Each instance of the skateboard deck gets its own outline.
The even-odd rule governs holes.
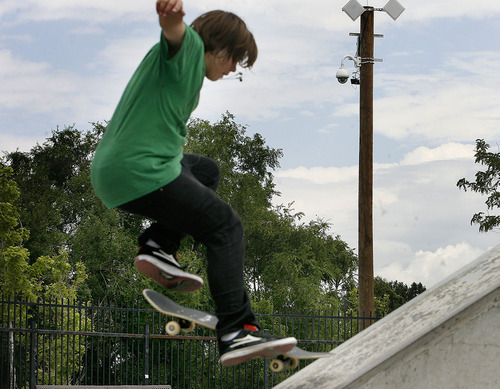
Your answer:
[[[143,290],[143,295],[150,304],[158,311],[166,315],[170,315],[180,319],[180,322],[172,321],[168,322],[165,328],[168,335],[177,335],[181,329],[187,332],[193,331],[196,324],[215,330],[218,321],[217,317],[209,313],[184,307],[176,303],[167,297],[155,291],[148,289]]]
[[[216,316],[209,313],[184,307],[176,303],[167,297],[155,291],[146,288],[142,293],[151,306],[161,313],[179,318],[179,322],[174,321],[170,321],[166,324],[165,329],[168,335],[175,335],[179,334],[181,330],[188,332],[194,330],[196,324],[215,330],[218,320]],[[313,359],[331,357],[332,354],[325,352],[310,352],[295,346],[292,350],[280,355],[271,361],[270,367],[273,372],[280,372],[283,368],[292,369],[297,368],[299,359]]]

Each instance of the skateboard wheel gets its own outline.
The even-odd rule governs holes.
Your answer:
[[[282,360],[278,359],[275,359],[271,361],[270,366],[271,371],[272,371],[275,373],[277,373],[283,370],[284,366],[284,362]]]
[[[181,328],[179,323],[174,321],[173,321],[166,323],[165,329],[167,334],[172,336],[180,334],[179,333]]]
[[[289,371],[290,370],[294,369],[298,367],[299,363],[298,359],[294,358],[289,358],[291,359],[286,360],[286,367]]]
[[[187,333],[193,331],[195,328],[195,324],[194,322],[182,319],[181,319],[179,323],[182,330]]]

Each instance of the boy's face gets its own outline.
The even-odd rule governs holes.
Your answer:
[[[224,50],[217,52],[205,52],[206,76],[209,80],[214,81],[218,80],[224,76],[236,70],[236,63],[233,59],[228,57]]]

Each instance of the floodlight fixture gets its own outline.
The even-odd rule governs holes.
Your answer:
[[[394,20],[396,20],[401,14],[405,9],[397,0],[389,0],[389,1],[383,8],[384,11]]]
[[[345,12],[346,12],[349,17],[354,21],[365,11],[365,8],[356,0],[351,0],[341,9]]]
[[[382,8],[373,8],[373,10],[378,11],[383,11],[387,13],[393,20],[397,19],[405,9],[397,0],[389,0],[386,5]],[[341,9],[354,21],[365,12],[366,9],[356,0],[351,0]]]

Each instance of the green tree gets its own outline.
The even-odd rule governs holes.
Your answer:
[[[283,154],[280,149],[274,149],[265,145],[265,141],[260,134],[256,133],[251,137],[245,135],[246,127],[235,123],[233,114],[227,113],[219,121],[212,125],[208,121],[197,119],[192,120],[188,125],[189,130],[187,139],[186,152],[203,155],[212,159],[218,164],[221,175],[221,182],[218,189],[219,196],[230,204],[244,220],[246,214],[256,208],[270,208],[272,198],[275,194],[272,171],[279,167],[279,159]]]
[[[228,202],[241,218],[245,227],[245,239],[246,249],[245,268],[247,284],[256,304],[268,305],[285,308],[306,308],[310,309],[320,306],[338,306],[340,290],[352,280],[356,264],[356,258],[345,242],[341,241],[339,237],[333,238],[327,232],[329,225],[321,221],[315,221],[307,224],[299,222],[303,214],[293,212],[289,207],[281,206],[275,207],[272,203],[273,197],[279,195],[275,189],[272,172],[279,167],[279,159],[283,154],[281,150],[268,147],[261,135],[246,136],[246,127],[235,123],[233,115],[227,113],[222,116],[221,120],[213,125],[206,121],[197,119],[190,122],[186,151],[210,157],[218,163],[221,173],[221,182],[218,192],[222,199]]]
[[[33,285],[29,278],[29,269],[28,260],[29,254],[28,250],[23,247],[23,243],[28,239],[29,234],[27,230],[19,225],[19,208],[14,205],[20,195],[16,182],[12,179],[13,169],[7,166],[0,159],[0,270],[0,289],[5,296],[23,295],[34,296],[32,292]]]
[[[380,277],[375,277],[375,285],[374,283],[375,296],[377,303],[377,307],[376,311],[379,316],[382,316],[395,310],[426,290],[422,283],[418,283],[414,282],[409,286],[402,282],[394,281],[389,281]]]
[[[6,166],[0,161],[0,289],[6,298],[13,298],[20,295],[26,302],[34,302],[38,299],[75,301],[78,290],[86,279],[85,268],[82,263],[78,263],[73,268],[69,263],[67,254],[62,251],[59,255],[38,257],[32,265],[29,264],[29,252],[23,245],[29,235],[27,229],[19,226],[19,209],[14,205],[20,194],[16,183],[12,178],[12,168]],[[59,377],[69,378],[73,373],[75,368],[79,369],[85,349],[85,345],[79,343],[77,335],[76,339],[77,349],[68,347],[57,349],[52,347],[58,353],[56,360],[62,361],[60,365],[47,369]],[[27,348],[26,335],[21,334],[15,338],[9,338],[9,346],[2,344],[2,354],[9,355],[9,362],[2,358],[2,362],[7,362],[11,379],[15,381],[14,368],[23,363],[28,363],[30,354],[34,351]],[[7,310],[2,310],[2,322],[10,321],[9,325],[21,328],[28,328],[29,323],[36,312],[35,306],[23,304],[15,310],[14,305],[9,305]],[[75,329],[74,325],[86,320],[85,313],[81,319],[81,314],[71,310],[62,310],[61,314],[53,314],[52,324],[57,328]],[[56,342],[55,338],[43,338],[38,344],[39,349],[51,347],[50,343]],[[20,358],[14,359],[12,350],[25,350],[20,354],[27,359],[23,362]],[[44,361],[40,361],[39,371],[44,369]],[[52,311],[57,308],[47,308]],[[17,342],[16,348],[12,345]]]
[[[410,286],[398,281],[390,281],[378,276],[374,278],[374,284],[375,316],[380,317],[384,316],[395,310],[426,290],[425,286],[420,283],[413,282]],[[342,307],[343,311],[355,313],[359,310],[358,299],[358,290],[355,286],[349,292]]]
[[[237,124],[231,114],[227,113],[214,125],[199,119],[191,120],[185,151],[208,156],[217,162],[221,172],[221,182],[218,193],[239,215],[245,224],[247,253],[245,270],[249,289],[255,300],[270,299],[270,303],[278,307],[299,307],[338,306],[339,299],[352,287],[356,260],[354,253],[340,238],[328,235],[328,224],[318,220],[307,224],[301,222],[301,213],[293,213],[287,206],[274,207],[272,201],[276,193],[272,173],[278,166],[282,151],[268,147],[259,133],[247,137],[245,127]],[[137,273],[132,260],[136,251],[136,238],[150,221],[116,210],[107,210],[94,193],[90,184],[90,166],[94,150],[105,128],[100,123],[95,123],[91,131],[83,133],[71,127],[56,131],[41,145],[37,145],[27,153],[14,152],[7,156],[15,172],[15,178],[21,189],[20,207],[23,224],[33,232],[27,245],[31,252],[31,262],[40,256],[58,255],[62,249],[66,250],[71,264],[85,263],[87,276],[84,286],[79,288],[80,298],[99,302],[105,299],[132,303],[142,301],[140,290],[146,287],[157,288],[150,280]],[[204,276],[206,266],[204,249],[187,238],[179,251],[182,264]],[[197,293],[174,295],[180,303],[205,304],[211,301],[206,287]]]
[[[79,290],[83,285],[87,276],[84,264],[79,262],[72,266],[69,261],[67,252],[63,251],[58,255],[39,257],[30,268],[32,279],[37,280],[36,290],[39,300],[48,301],[57,303],[44,308],[42,312],[32,312],[38,317],[38,321],[44,323],[45,329],[74,331],[78,332],[83,328],[92,328],[92,322],[86,311],[66,308],[76,303]],[[43,355],[43,350],[52,350],[51,360],[38,360],[37,369],[37,375],[41,384],[46,384],[58,382],[62,383],[71,382],[78,374],[83,367],[84,356],[87,346],[80,335],[76,334],[72,336],[67,335],[44,337],[37,342],[37,355]]]
[[[14,177],[21,190],[19,206],[23,223],[31,232],[30,239],[25,243],[31,254],[31,262],[41,256],[56,256],[63,250],[67,250],[69,261],[74,266],[80,262],[85,264],[88,277],[84,285],[79,288],[79,299],[101,301],[105,299],[130,298],[131,303],[140,299],[141,286],[130,281],[139,277],[133,266],[132,259],[137,249],[136,238],[143,227],[143,219],[115,210],[108,210],[96,196],[90,183],[90,168],[94,150],[106,127],[94,122],[92,130],[84,133],[72,127],[54,130],[51,136],[42,145],[38,144],[27,153],[15,152],[6,155],[15,173]]]
[[[500,216],[489,214],[489,212],[500,207],[500,153],[489,152],[490,145],[486,143],[483,139],[476,139],[475,163],[478,163],[486,167],[486,171],[478,171],[475,175],[475,181],[470,181],[465,178],[460,179],[457,183],[457,186],[465,191],[470,190],[488,196],[485,202],[488,211],[475,213],[471,220],[471,224],[478,224],[480,232],[487,232],[500,226]]]
[[[41,145],[37,144],[30,151],[25,153],[17,151],[7,155],[7,159],[14,172],[14,177],[22,194],[20,198],[19,205],[21,212],[20,216],[24,226],[31,231],[30,239],[26,242],[26,246],[30,252],[32,261],[42,255],[57,255],[61,249],[67,246],[67,237],[77,226],[82,214],[88,207],[88,199],[92,199],[91,188],[87,185],[92,155],[103,128],[95,125],[94,130],[84,134],[71,127],[53,131],[51,136]]]

